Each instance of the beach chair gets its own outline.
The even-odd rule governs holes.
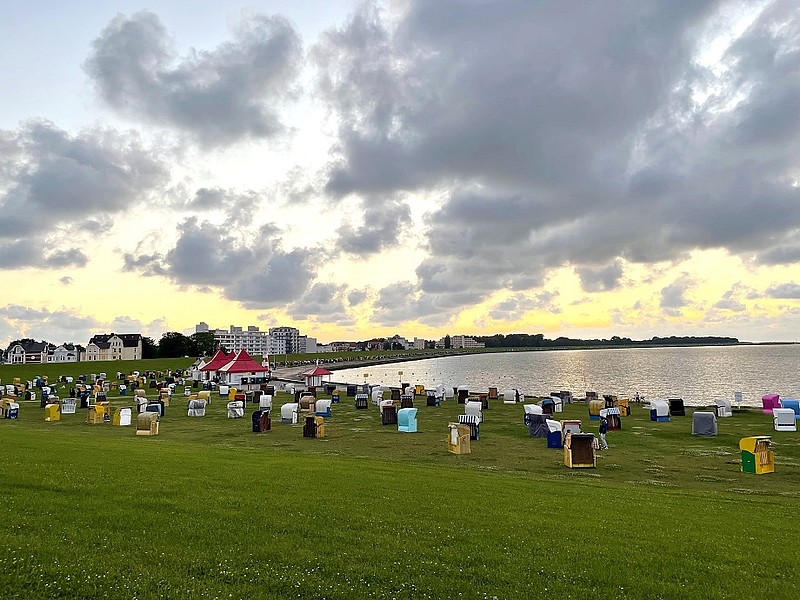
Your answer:
[[[482,405],[480,401],[467,401],[465,404],[465,415],[468,415],[476,417],[479,423],[483,420],[483,416]]]
[[[654,400],[650,402],[650,420],[658,422],[667,422],[670,420],[669,411],[669,405],[666,401],[660,400]]]
[[[717,420],[716,416],[713,412],[695,411],[693,415],[692,435],[699,436],[717,436]]]
[[[325,428],[324,419],[321,417],[307,416],[303,428],[303,437],[316,438],[325,438]]]
[[[378,407],[383,399],[383,389],[378,386],[372,390],[371,395],[371,403]]]
[[[535,404],[526,404],[523,406],[524,410],[524,415],[523,422],[526,426],[529,425],[530,417],[533,415],[539,415],[543,414],[542,408]]]
[[[739,447],[741,454],[741,471],[747,473],[760,474],[775,473],[774,451],[772,449],[771,437],[767,436],[753,436],[740,439]]]
[[[188,401],[188,410],[187,417],[201,417],[205,416],[206,410],[206,400],[193,399]]]
[[[281,423],[294,424],[298,423],[298,412],[299,412],[297,403],[291,402],[293,403],[286,403],[281,406]]]
[[[271,412],[272,408],[273,400],[273,395],[263,394],[259,398],[259,410],[264,411]]]
[[[159,434],[159,415],[155,412],[149,412],[139,413],[137,417],[136,436],[154,436]]]
[[[795,415],[795,419],[800,419],[800,402],[796,399],[790,399],[786,398],[781,400],[781,408],[793,410]],[[63,407],[62,410],[63,413]]]
[[[507,389],[503,391],[503,404],[515,404],[517,401],[518,393],[516,389]]]
[[[733,413],[732,412],[731,402],[729,400],[722,398],[718,398],[714,400],[715,404],[717,417],[732,417]]]
[[[61,414],[75,414],[77,405],[77,398],[65,398],[61,406]]]
[[[797,431],[794,409],[788,408],[774,408],[772,411],[774,427],[775,431]]]
[[[480,425],[481,421],[480,417],[474,414],[464,414],[462,415],[458,415],[458,423],[463,424],[468,426],[470,430],[470,440],[480,440]]]
[[[332,401],[329,399],[322,399],[316,401],[315,406],[315,416],[326,418],[330,418],[332,416],[331,409],[331,405]]]
[[[381,425],[395,425],[398,423],[397,416],[397,407],[394,405],[392,400],[386,400],[382,402],[385,402],[389,404],[382,404],[380,412],[381,420]]]
[[[261,433],[269,431],[271,428],[271,421],[269,411],[256,410],[252,414],[252,432],[257,433]]]
[[[762,397],[762,409],[763,413],[767,414],[771,414],[774,408],[781,408],[780,398],[779,394],[771,393],[772,394],[767,394]]]
[[[471,435],[470,429],[468,425],[450,422],[448,426],[449,433],[448,438],[448,452],[455,454],[467,454],[471,453],[470,439]]]
[[[398,432],[417,432],[417,408],[401,408],[398,412]]]
[[[668,400],[669,402],[669,407],[670,415],[675,416],[685,416],[685,409],[684,402],[682,398],[672,398]]]
[[[556,448],[558,449],[563,448],[562,427],[561,423],[558,421],[546,419],[547,433],[547,448]]]
[[[573,468],[591,468],[596,467],[596,459],[594,450],[595,442],[594,434],[584,434],[568,433],[564,440],[564,462],[566,467]]]
[[[549,429],[548,429],[546,416],[542,414],[533,414],[529,416],[528,425],[529,437],[540,437],[547,438]]]
[[[112,423],[112,425],[117,426],[132,426],[132,407],[120,407],[115,411]]]
[[[60,411],[60,405],[57,403],[54,403],[45,405],[44,420],[48,422],[60,421],[61,412]]]
[[[6,419],[19,419],[19,403],[13,401],[7,400],[4,404],[3,417]]]
[[[227,407],[227,415],[229,419],[243,418],[244,414],[244,402],[238,400],[228,402]]]

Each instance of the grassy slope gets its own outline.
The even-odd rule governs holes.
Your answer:
[[[719,437],[693,438],[690,416],[655,425],[638,405],[619,431],[609,432],[610,450],[599,455],[597,470],[571,470],[564,467],[561,451],[546,448],[544,439],[530,439],[521,421],[522,407],[493,403],[471,455],[457,456],[446,453],[446,423],[464,409],[451,401],[439,408],[419,407],[419,434],[403,434],[380,424],[376,407],[356,412],[350,400],[334,407],[325,439],[303,439],[300,426],[274,424],[271,433],[252,435],[248,419],[227,420],[224,401],[215,400],[204,419],[188,419],[181,397],[166,412],[158,438],[136,437],[131,428],[85,424],[83,411],[46,424],[38,404],[23,404],[20,421],[0,421],[5,460],[1,462],[0,551],[6,568],[0,571],[0,597],[96,597],[437,598],[458,597],[689,598],[798,597],[798,565],[796,510],[800,487],[800,444],[798,434],[770,432],[770,418],[752,410],[721,421]],[[739,437],[770,433],[776,443],[777,473],[759,476],[739,472]],[[583,419],[585,428],[596,431],[583,405],[572,405],[563,416]]]

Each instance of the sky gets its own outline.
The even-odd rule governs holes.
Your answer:
[[[555,2],[454,0],[314,1],[157,1],[0,2],[0,231],[0,343],[24,337],[85,344],[95,332],[141,333],[157,341],[165,331],[191,333],[201,320],[212,327],[293,325],[322,343],[394,335],[435,339],[447,334],[535,333],[582,338],[723,335],[746,341],[799,341],[800,331],[800,13],[796,0]]]

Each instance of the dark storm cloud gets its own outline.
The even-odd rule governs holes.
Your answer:
[[[21,240],[16,240],[4,243],[0,242],[0,268],[9,270],[30,267],[46,269],[58,269],[66,267],[84,267],[88,262],[88,258],[83,251],[78,248],[71,248],[63,250],[47,251],[36,238]]]
[[[439,326],[448,322],[454,315],[452,307],[470,304],[470,298],[476,298],[475,294],[465,290],[461,296],[457,293],[449,294],[422,294],[416,284],[406,281],[402,281],[382,288],[378,293],[374,306],[373,320],[385,326],[395,326],[407,321],[415,321],[432,326]]]
[[[92,44],[92,51],[85,64],[86,71],[92,78],[103,101],[119,111],[188,133],[207,145],[227,144],[245,138],[268,138],[284,131],[277,106],[290,97],[302,54],[301,40],[289,22],[281,17],[254,15],[243,21],[233,33],[233,39],[210,51],[194,51],[179,60],[175,55],[168,34],[156,14],[141,12],[129,17],[118,15]]]
[[[337,245],[343,252],[364,256],[377,253],[383,250],[397,245],[400,236],[411,221],[410,209],[406,203],[392,200],[365,202],[363,213],[363,224],[354,228],[351,223],[343,223],[337,231],[339,237]]]
[[[621,261],[615,260],[610,264],[603,267],[594,268],[589,266],[576,268],[575,270],[580,280],[582,289],[587,292],[597,292],[613,290],[619,287],[623,272]]]
[[[672,316],[680,316],[680,309],[688,305],[689,301],[685,294],[693,287],[694,283],[688,276],[684,275],[667,286],[662,288],[660,294],[661,295],[660,306],[668,314]]]
[[[366,301],[369,297],[368,291],[363,290],[350,290],[347,295],[347,301],[350,306],[356,306]]]
[[[82,250],[73,246],[83,236],[100,234],[115,216],[148,199],[151,193],[166,181],[166,169],[150,149],[145,148],[134,136],[121,134],[111,130],[92,130],[71,134],[46,121],[30,121],[14,132],[4,132],[4,137],[15,142],[4,146],[0,154],[0,266],[7,268],[27,266],[49,268],[86,265],[89,259]]]
[[[713,305],[714,308],[733,312],[744,312],[746,309],[746,305],[740,301],[743,298],[747,298],[754,290],[739,283],[737,283],[724,293],[721,299]]]
[[[488,315],[492,319],[504,321],[513,321],[522,319],[527,312],[534,311],[544,311],[556,314],[562,312],[555,302],[559,295],[559,291],[545,291],[531,296],[523,295],[511,297],[490,307]]]
[[[766,297],[781,299],[800,299],[800,284],[793,282],[787,282],[785,283],[779,284],[772,286],[765,291]]]
[[[136,252],[123,255],[124,270],[140,272],[145,275],[161,275],[179,284],[199,287],[211,286],[221,289],[224,296],[249,308],[267,308],[281,305],[299,299],[311,284],[316,275],[315,252],[308,249],[283,250],[275,226],[265,224],[258,231],[246,233],[223,225],[216,225],[190,216],[178,226],[177,240],[172,248],[165,253]]]
[[[322,317],[327,324],[334,324],[340,326],[352,325],[356,322],[347,312],[344,302],[344,295],[346,291],[346,286],[332,283],[316,283],[307,290],[301,298],[289,305],[288,313],[293,319],[304,320],[316,317]]]
[[[427,216],[427,256],[417,269],[418,293],[437,294],[436,305],[452,307],[484,298],[497,288],[519,290],[539,286],[550,269],[572,264],[588,292],[615,289],[622,276],[622,260],[643,263],[679,260],[695,249],[721,248],[768,263],[797,260],[793,239],[800,225],[800,189],[794,184],[800,153],[800,30],[800,16],[793,2],[771,2],[722,58],[722,77],[698,63],[705,28],[726,5],[720,2],[526,3],[510,0],[487,3],[410,1],[398,22],[390,23],[370,4],[340,29],[325,34],[313,53],[320,68],[319,90],[335,111],[341,127],[326,189],[334,195],[359,194],[366,197],[403,191],[447,190],[445,201]],[[681,295],[670,287],[665,302],[673,306]],[[415,294],[415,302],[428,311],[434,304]],[[412,309],[384,310],[385,314],[410,314]]]

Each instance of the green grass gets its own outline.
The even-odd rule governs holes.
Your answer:
[[[418,398],[419,434],[402,434],[380,423],[377,408],[354,410],[351,397],[334,406],[324,439],[303,439],[300,427],[273,422],[272,432],[250,433],[249,405],[245,420],[226,419],[225,400],[214,399],[205,418],[187,418],[184,399],[178,396],[162,418],[159,437],[136,437],[132,428],[85,424],[84,410],[47,424],[37,403],[23,404],[19,421],[0,420],[2,501],[0,505],[0,598],[532,598],[796,598],[800,582],[797,513],[800,490],[800,437],[795,433],[772,432],[770,418],[759,411],[743,411],[720,421],[718,437],[691,437],[691,417],[674,417],[670,423],[651,423],[645,410],[636,405],[620,431],[609,431],[610,450],[598,454],[597,469],[567,469],[560,450],[547,449],[544,439],[529,438],[522,422],[522,406],[493,402],[470,455],[457,456],[447,453],[447,425],[464,407],[451,401],[436,409]],[[738,442],[742,436],[772,434],[776,456],[776,473],[758,476],[740,472]],[[584,405],[570,405],[560,418],[581,418],[587,431],[597,431]],[[130,402],[130,398],[112,398],[113,407]],[[278,395],[275,413],[288,397]]]

